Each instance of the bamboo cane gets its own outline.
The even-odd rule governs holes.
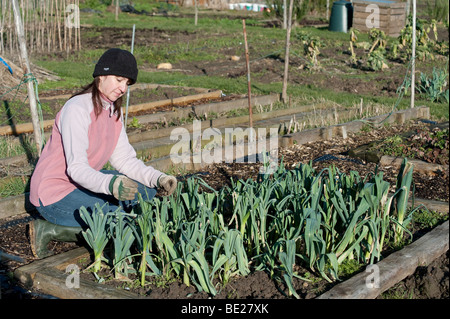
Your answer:
[[[246,66],[247,70],[247,74],[248,94],[248,98],[249,118],[249,127],[252,128],[253,126],[252,112],[251,101],[251,89],[250,74],[249,55],[247,39],[246,28],[245,19],[242,20],[243,24],[243,29],[245,46]],[[252,141],[252,137],[249,137],[251,141]],[[249,131],[252,132],[252,130]]]
[[[13,51],[14,44],[13,39],[13,34],[12,36],[13,30],[13,29],[11,26],[9,29],[10,49],[11,54]],[[12,22],[12,5],[10,0],[10,6],[8,10],[9,14],[9,24],[10,26],[15,22]]]
[[[58,39],[59,49],[61,52],[62,48],[61,29],[61,15],[60,17],[61,11],[59,5],[59,0],[56,0],[56,19],[58,34]]]
[[[12,40],[12,28],[9,28],[9,36],[8,34],[9,42],[9,50],[11,53],[13,49]],[[8,15],[8,25],[11,26],[11,2],[9,2],[10,6],[8,9],[9,14]]]
[[[4,22],[5,18],[4,11],[4,3],[2,0],[1,11],[0,28],[0,54],[3,54],[4,52],[4,47],[3,43],[4,39],[3,36]]]
[[[33,51],[34,43],[34,33],[33,35],[34,27],[33,29],[34,25],[33,26],[34,20],[34,14],[33,5],[31,2],[27,0],[26,5],[26,9],[24,15],[25,13],[27,14],[26,23],[26,32],[28,37],[29,47],[30,51]]]
[[[72,27],[68,27],[66,24],[66,26],[68,29],[68,45],[67,49],[66,51],[68,55],[71,50],[72,52]],[[69,17],[69,14],[68,12],[66,19],[70,18]]]
[[[78,22],[78,26],[76,30],[78,33],[78,44],[77,49],[80,50],[81,50],[81,21],[79,20]],[[79,8],[79,0],[76,0],[77,7]],[[80,14],[78,11],[78,19],[81,19],[80,18]]]
[[[48,37],[47,41],[48,45],[48,52],[50,52],[52,47],[52,29],[53,18],[52,20],[53,14],[53,0],[48,0],[50,1],[49,6],[49,16],[47,20],[47,24],[48,26],[47,28],[48,32],[47,37]]]
[[[81,17],[79,16],[80,21],[78,29],[79,37],[78,35],[79,46],[78,44],[78,49],[81,50]],[[79,0],[77,0],[77,4],[79,8]]]
[[[283,82],[282,97],[283,103],[287,104],[287,85],[288,77],[289,61],[290,39],[291,30],[292,24],[292,18],[293,4],[294,0],[290,0],[289,9],[288,23],[287,27],[285,57],[285,65]]]
[[[194,23],[196,27],[198,23],[198,2],[199,1],[195,0],[195,10]]]
[[[115,9],[115,20],[118,21],[119,5],[119,0],[116,0]]]
[[[44,22],[45,16],[45,7],[43,2],[41,0],[40,5],[39,11],[40,13],[40,25],[39,23],[40,31],[40,44],[39,48],[40,52],[42,52],[44,51],[45,39],[45,20]]]
[[[43,40],[44,38],[43,45],[43,51],[45,51],[45,49],[49,50],[48,37],[49,37],[48,30],[48,24],[49,26],[48,20],[49,16],[48,11],[49,9],[47,5],[47,0],[42,0],[43,6]]]
[[[411,108],[414,108],[415,102],[414,103],[415,95],[415,66],[416,44],[416,0],[413,0],[413,10],[412,23],[413,21],[412,30],[412,53],[411,62],[412,60],[411,67],[411,98],[410,103]]]
[[[61,11],[64,23],[63,26],[63,31],[64,47],[64,51],[68,52],[67,51],[67,35],[65,23],[66,22],[66,18],[65,9],[64,9],[66,5],[65,2],[65,0],[62,0],[62,4]]]

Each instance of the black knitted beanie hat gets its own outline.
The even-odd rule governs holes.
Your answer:
[[[130,85],[136,83],[138,72],[136,59],[131,52],[117,48],[113,48],[106,51],[100,58],[95,66],[93,77],[104,75],[114,75],[128,78],[131,82]]]

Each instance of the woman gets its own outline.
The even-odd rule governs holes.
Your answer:
[[[94,80],[79,93],[70,98],[56,116],[51,136],[44,148],[31,178],[30,191],[30,200],[44,219],[36,219],[30,223],[30,240],[33,253],[38,258],[47,257],[53,253],[47,249],[47,245],[51,240],[64,241],[76,241],[84,223],[81,218],[79,209],[83,206],[92,213],[96,204],[105,205],[109,211],[115,211],[119,207],[126,211],[131,209],[132,205],[136,203],[138,192],[149,201],[155,196],[157,187],[164,188],[169,195],[175,190],[177,182],[176,178],[165,174],[145,164],[136,157],[136,152],[129,142],[125,131],[121,109],[122,98],[128,87],[136,82],[138,72],[136,60],[130,52],[114,48],[106,51],[99,59],[93,74]],[[117,171],[101,170],[108,161]]]

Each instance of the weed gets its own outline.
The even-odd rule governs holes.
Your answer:
[[[431,228],[435,226],[448,219],[448,215],[446,215],[436,211],[431,211],[427,209],[418,209],[413,215],[414,222],[419,225],[420,225],[421,228]]]
[[[339,273],[338,273],[340,278],[346,278],[352,275],[353,275],[363,267],[363,264],[360,263],[355,260],[346,260],[340,265],[339,269]]]
[[[128,127],[133,128],[141,128],[142,126],[139,122],[138,118],[134,117],[133,117],[131,121],[128,125]]]

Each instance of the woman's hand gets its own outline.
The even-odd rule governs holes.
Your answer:
[[[167,193],[167,195],[171,195],[175,190],[177,186],[177,179],[173,176],[168,175],[164,175],[158,178],[158,186],[163,188]]]
[[[138,184],[134,181],[123,175],[115,175],[112,179],[110,183],[109,188],[114,197],[120,201],[127,200],[133,200],[137,192]]]

